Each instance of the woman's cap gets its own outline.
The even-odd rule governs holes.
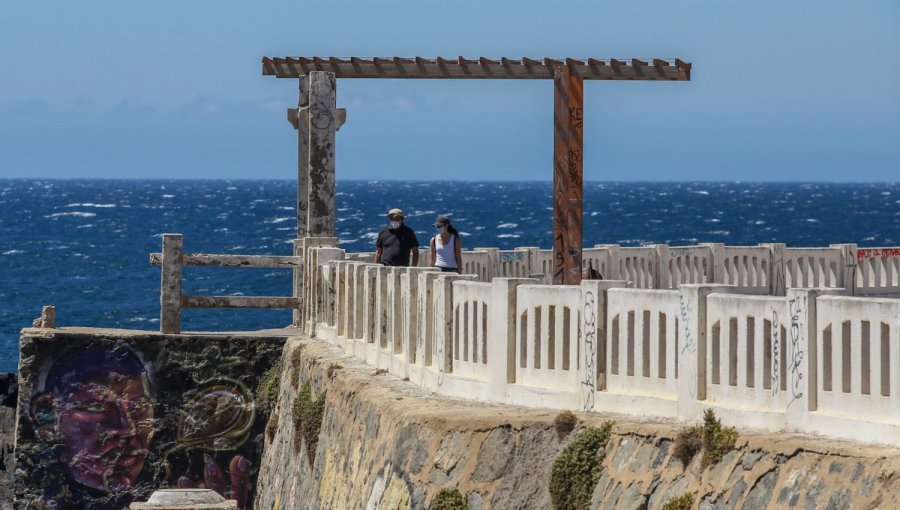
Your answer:
[[[448,217],[446,216],[438,216],[436,220],[433,224],[434,227],[442,227],[448,225],[449,225],[450,221]]]
[[[392,219],[396,217],[400,217],[405,219],[406,217],[405,213],[400,209],[398,208],[394,208],[389,211],[386,215],[387,218]]]

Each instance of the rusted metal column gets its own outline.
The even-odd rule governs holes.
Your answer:
[[[309,74],[309,108],[308,112],[309,126],[309,210],[307,235],[311,237],[336,237],[335,224],[336,205],[335,192],[335,136],[338,125],[336,106],[336,79],[334,73],[318,71],[314,71]]]
[[[571,76],[569,66],[561,65],[554,69],[554,172],[553,185],[554,215],[553,276],[552,280],[554,284],[581,284],[581,275],[583,219],[583,78]]]

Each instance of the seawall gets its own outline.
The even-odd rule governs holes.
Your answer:
[[[549,484],[555,460],[580,432],[610,420],[615,422],[603,455],[598,481],[592,486],[590,508],[659,509],[672,498],[688,493],[696,495],[690,508],[900,508],[900,461],[897,449],[797,435],[748,433],[740,429],[735,448],[711,466],[702,467],[699,453],[685,467],[675,454],[675,438],[685,425],[673,422],[641,422],[637,418],[597,413],[580,413],[574,431],[560,434],[554,422],[558,412],[482,403],[438,396],[397,377],[376,370],[318,340],[292,339],[286,345],[278,392],[278,403],[268,423],[255,508],[430,508],[441,489],[457,489],[471,509],[552,508]],[[321,403],[321,420],[317,422],[316,403]]]

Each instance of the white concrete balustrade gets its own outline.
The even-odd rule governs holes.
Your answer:
[[[716,283],[741,287],[746,293],[784,295],[787,288],[846,288],[850,294],[859,296],[900,295],[900,247],[884,248],[858,248],[853,244],[839,244],[824,248],[790,248],[777,243],[754,246],[727,246],[716,242],[692,246],[653,245],[638,247],[622,247],[618,245],[599,245],[582,251],[583,267],[595,270],[603,280],[627,280],[636,288],[651,289],[675,289],[684,284]],[[499,250],[495,248],[478,248],[463,252],[463,273],[476,275],[480,281],[487,282],[495,278],[515,278],[532,277],[545,284],[551,284],[554,270],[554,258],[551,251],[537,248],[518,248],[514,250]],[[373,260],[373,253],[347,253],[345,259],[369,262]],[[427,265],[429,258],[427,250],[423,250],[419,263],[422,268]]]
[[[466,274],[444,273],[427,267],[395,268],[376,265],[363,255],[348,255],[335,247],[316,243],[306,247],[302,322],[306,332],[397,376],[444,395],[532,407],[610,412],[694,422],[710,407],[728,423],[765,430],[809,433],[900,446],[900,300],[887,295],[897,293],[900,252],[892,248],[863,251],[851,245],[796,250],[777,244],[749,247],[728,247],[717,244],[682,247],[656,246],[633,248],[606,245],[585,250],[585,261],[606,279],[585,281],[579,286],[549,285],[546,271],[552,271],[552,257],[534,247],[507,251],[485,248],[464,253]]]

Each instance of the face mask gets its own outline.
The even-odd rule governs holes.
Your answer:
[[[447,227],[445,226],[441,226],[443,227],[437,227],[436,229],[438,234],[441,234],[447,231]]]
[[[400,227],[401,223],[397,221],[393,221],[393,219],[390,223],[390,227],[392,230],[396,230]]]

